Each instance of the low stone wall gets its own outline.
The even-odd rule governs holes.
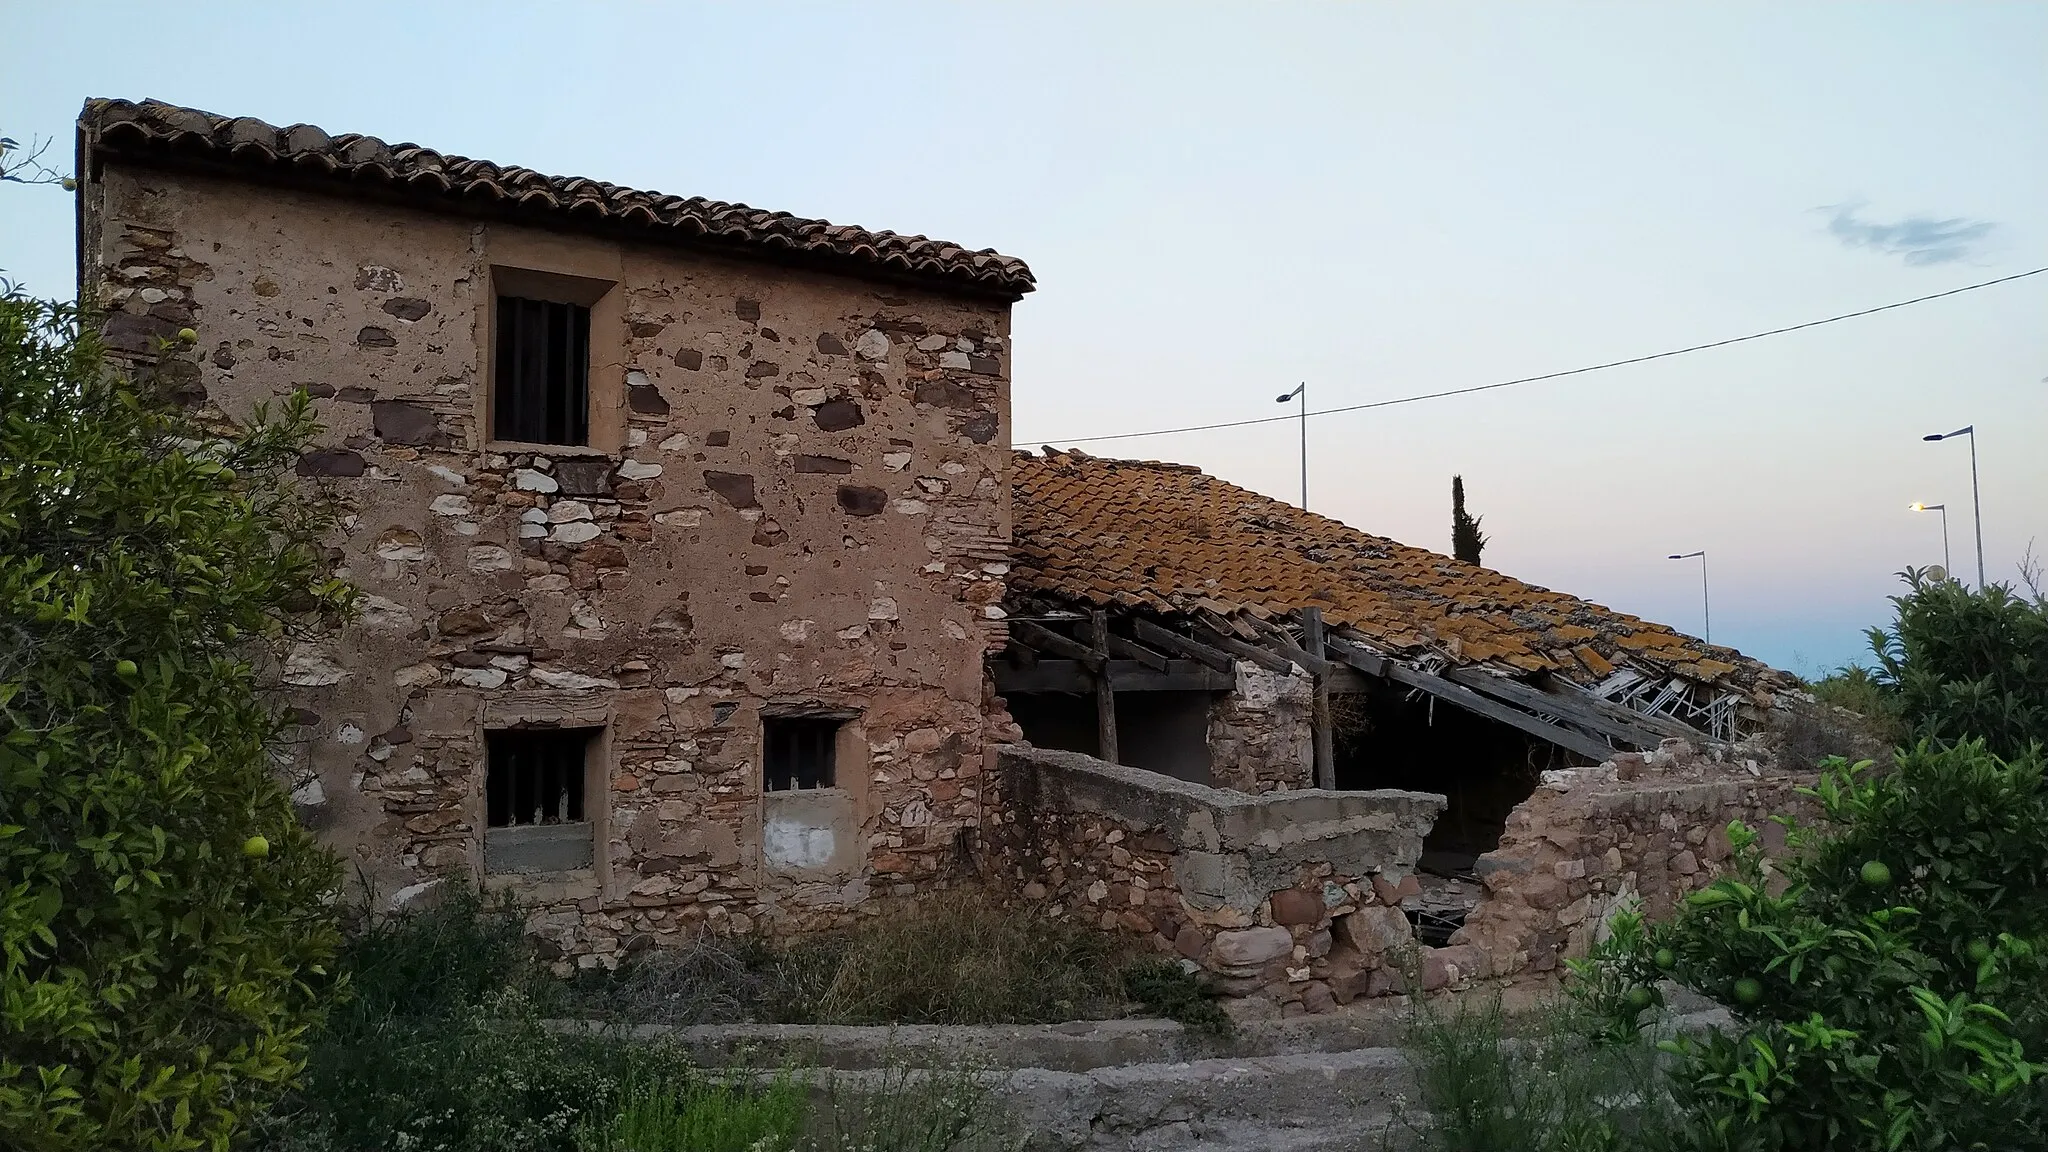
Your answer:
[[[1302,790],[1252,795],[1195,784],[1073,753],[1008,746],[995,750],[995,777],[1005,803],[986,823],[994,871],[1016,895],[1056,917],[1135,935],[1202,968],[1225,995],[1266,997],[1293,1011],[1322,1011],[1361,996],[1402,992],[1420,961],[1400,899],[1414,890],[1412,872],[1427,831],[1447,802],[1439,795],[1400,791],[1337,792]]]
[[[1546,773],[1535,794],[1511,813],[1499,848],[1479,858],[1477,869],[1487,892],[1443,952],[1483,976],[1519,978],[1553,972],[1563,959],[1584,956],[1600,928],[1617,909],[1636,903],[1651,920],[1668,919],[1687,895],[1706,886],[1727,867],[1731,854],[1726,825],[1737,818],[1760,833],[1767,856],[1785,848],[1785,829],[1770,817],[1791,814],[1804,822],[1818,814],[1815,804],[1795,790],[1815,782],[1815,773],[1786,773],[1751,760],[1707,758],[1683,743],[1672,741],[1654,752],[1620,754],[1601,765]]]

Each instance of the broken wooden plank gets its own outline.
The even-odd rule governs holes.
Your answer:
[[[1204,628],[1201,635],[1202,641],[1239,657],[1281,674],[1292,672],[1295,666],[1292,660],[1268,648],[1253,644]]]
[[[1387,678],[1429,693],[1468,711],[1509,725],[1599,763],[1612,756],[1615,750],[1599,739],[1561,727],[1441,677],[1389,660],[1385,664]]]
[[[1176,633],[1141,617],[1132,617],[1131,622],[1132,630],[1139,639],[1202,663],[1219,672],[1235,674],[1235,659],[1224,652]]]
[[[1370,677],[1383,677],[1387,660],[1350,641],[1326,635],[1324,639],[1325,653]]]
[[[1460,668],[1445,673],[1448,679],[1519,707],[1544,713],[1639,749],[1654,749],[1669,733],[1622,709],[1582,695],[1575,697],[1568,692],[1548,692],[1516,680],[1471,668]],[[1693,739],[1704,739],[1704,733],[1692,732]]]
[[[1314,659],[1316,666],[1312,703],[1313,779],[1316,787],[1327,790],[1335,790],[1334,744],[1331,715],[1329,674],[1332,666],[1321,658],[1324,650],[1324,628],[1320,608],[1305,607],[1300,610],[1303,632],[1303,650]]]
[[[1193,691],[1214,692],[1230,691],[1236,686],[1234,677],[1192,660],[1170,660],[1165,671],[1157,670],[1135,660],[1112,660],[1107,663],[1107,676],[1115,692]],[[1044,659],[1029,667],[1021,667],[998,660],[989,661],[987,667],[998,694],[1024,694],[1054,692],[1077,695],[1093,694],[1097,675],[1082,662],[1060,659]]]
[[[1093,648],[1039,625],[1025,621],[1011,621],[1010,626],[1011,639],[1037,650],[1092,664],[1098,664],[1107,658],[1107,653]]]
[[[1109,648],[1109,631],[1106,610],[1098,609],[1091,612],[1089,623],[1090,642],[1094,650],[1105,654],[1104,674],[1098,677],[1095,689],[1098,730],[1098,757],[1104,761],[1113,764],[1119,763],[1117,730],[1113,682],[1106,672],[1106,654]]]
[[[1258,621],[1263,646],[1271,649],[1313,674],[1326,675],[1331,665],[1325,658],[1296,643],[1282,629]],[[1319,613],[1320,609],[1303,609],[1304,612],[1313,610]]]
[[[1108,638],[1108,651],[1113,656],[1137,661],[1162,672],[1167,670],[1169,657],[1142,646],[1123,637],[1112,634]]]

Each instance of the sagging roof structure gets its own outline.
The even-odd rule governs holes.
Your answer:
[[[436,211],[577,228],[736,256],[1013,300],[1034,289],[1034,277],[1023,261],[988,249],[970,250],[950,242],[767,211],[735,203],[638,190],[584,178],[547,175],[530,169],[445,154],[411,143],[390,144],[366,134],[332,134],[305,123],[281,127],[250,117],[231,118],[163,102],[96,99],[87,101],[78,120],[78,172],[89,173],[103,154],[117,154],[133,162],[220,171],[290,186],[407,202]]]
[[[1785,675],[1739,653],[1614,610],[1347,526],[1177,464],[1104,459],[1046,448],[1044,456],[1019,452],[1013,470],[1014,557],[1010,588],[1013,646],[990,665],[999,691],[1176,688],[1228,690],[1234,659],[1316,673],[1320,690],[1344,691],[1359,675],[1384,678],[1510,725],[1595,761],[1616,750],[1654,748],[1664,737],[1726,741],[1745,734],[1793,683]],[[1324,780],[1326,751],[1318,749],[1318,781]]]

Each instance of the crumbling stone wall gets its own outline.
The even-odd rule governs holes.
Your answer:
[[[1776,814],[1810,820],[1818,809],[1796,789],[1813,784],[1815,773],[1783,771],[1752,758],[1713,759],[1679,741],[1670,741],[1654,752],[1621,754],[1598,766],[1549,772],[1532,797],[1510,813],[1500,847],[1479,858],[1477,869],[1487,890],[1447,948],[1483,976],[1512,978],[1553,973],[1564,959],[1584,956],[1602,925],[1620,906],[1638,906],[1650,919],[1669,919],[1685,896],[1706,886],[1727,867],[1731,852],[1726,826],[1736,818],[1760,832],[1767,856],[1785,848],[1785,828],[1769,819]]]
[[[1236,690],[1219,696],[1211,708],[1208,738],[1211,760],[1211,779],[1216,785],[1250,793],[1313,787],[1313,677],[1297,669],[1287,674],[1276,673],[1247,661],[1236,661]]]
[[[109,162],[81,191],[86,299],[109,310],[107,337],[116,354],[173,382],[182,399],[230,421],[305,387],[327,431],[298,470],[347,506],[333,560],[364,592],[360,620],[285,654],[282,677],[299,695],[296,793],[311,819],[386,900],[414,897],[442,878],[482,876],[484,731],[516,724],[602,725],[590,793],[594,865],[576,874],[488,878],[523,890],[550,945],[585,965],[631,941],[694,929],[799,931],[841,922],[875,895],[946,883],[981,816],[982,744],[1015,734],[985,696],[981,658],[1001,644],[1008,533],[1008,303],[421,211],[400,206]],[[539,275],[599,286],[591,311],[590,447],[494,444],[489,437],[489,313],[496,290]],[[761,716],[778,707],[837,708],[849,716],[834,790],[804,798],[762,792]],[[827,850],[776,857],[763,831],[792,823]],[[189,325],[200,341],[159,356],[154,341]]]
[[[1226,995],[1273,1000],[1286,1012],[1320,1012],[1358,997],[1404,991],[1411,975],[1436,972],[1438,987],[1456,974],[1417,948],[1401,902],[1416,893],[1412,872],[1425,832],[1446,803],[1440,795],[1395,791],[1337,793],[1308,790],[1250,796],[1070,753],[1011,746],[992,751],[1004,809],[989,825],[989,877],[1032,911],[1132,936],[1207,973],[1214,986]]]

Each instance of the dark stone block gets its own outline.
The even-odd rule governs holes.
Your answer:
[[[769,377],[779,375],[779,365],[772,362],[758,361],[750,365],[746,371],[745,376],[751,379]]]
[[[746,509],[760,507],[755,491],[755,482],[751,475],[708,470],[704,473],[707,486],[735,509]]]
[[[841,339],[836,335],[829,333],[822,333],[817,337],[816,346],[819,353],[832,356],[845,356],[849,354],[848,350]]]
[[[698,371],[702,368],[703,356],[700,350],[685,349],[677,352],[674,361],[677,366],[692,371]]]
[[[1287,889],[1273,894],[1270,898],[1272,914],[1275,923],[1285,925],[1311,924],[1321,919],[1325,907],[1319,895],[1298,889]]]
[[[852,463],[844,459],[826,456],[804,455],[797,455],[794,459],[795,472],[802,474],[850,474],[852,470]]]
[[[643,319],[629,322],[629,334],[636,338],[650,338],[658,335],[667,327],[664,322]]]
[[[424,407],[404,401],[382,400],[372,402],[373,425],[376,435],[387,443],[406,445],[440,445],[446,443],[448,438],[440,428],[434,414]]]
[[[629,407],[632,412],[653,415],[667,415],[670,411],[670,406],[654,385],[636,385],[628,388]]]
[[[994,437],[997,430],[997,416],[993,413],[982,413],[963,422],[960,427],[960,433],[976,444],[988,444]]]
[[[357,452],[341,449],[329,449],[309,452],[301,455],[294,470],[300,475],[311,476],[354,477],[363,475],[365,471],[365,461]]]
[[[337,390],[323,384],[337,402],[364,404],[372,403],[376,398],[376,392],[372,389],[356,386],[345,386]]]
[[[212,362],[216,367],[225,370],[235,367],[236,361],[230,343],[223,341],[218,344],[211,357]]]
[[[859,403],[842,399],[829,401],[816,409],[813,414],[814,421],[821,430],[829,432],[843,431],[865,424],[865,417]]]
[[[705,439],[706,447],[724,447],[730,444],[730,432],[725,430],[716,430],[707,433]]]
[[[1001,376],[1001,366],[999,360],[993,357],[977,356],[969,356],[969,370],[975,374],[993,376]]]
[[[398,342],[391,332],[381,327],[367,326],[360,330],[357,339],[359,345],[367,347],[393,348],[397,346]]]
[[[175,341],[180,326],[162,319],[124,312],[117,312],[108,316],[102,330],[102,340],[109,350],[143,353],[154,352],[157,348],[157,340]]]
[[[738,298],[735,302],[734,311],[737,318],[749,322],[757,322],[761,316],[761,306],[759,301],[745,298]]]
[[[577,459],[555,460],[553,474],[565,496],[603,496],[612,492],[611,479],[612,466],[609,460]]]
[[[864,517],[879,514],[886,508],[888,497],[884,490],[876,487],[847,485],[841,485],[837,491],[838,505],[848,514],[859,517]]]
[[[426,299],[407,297],[388,300],[381,306],[383,311],[403,321],[416,322],[428,314],[433,308]]]
[[[915,403],[955,409],[974,409],[979,407],[979,403],[971,390],[952,380],[939,379],[925,381],[919,384],[914,393]]]

